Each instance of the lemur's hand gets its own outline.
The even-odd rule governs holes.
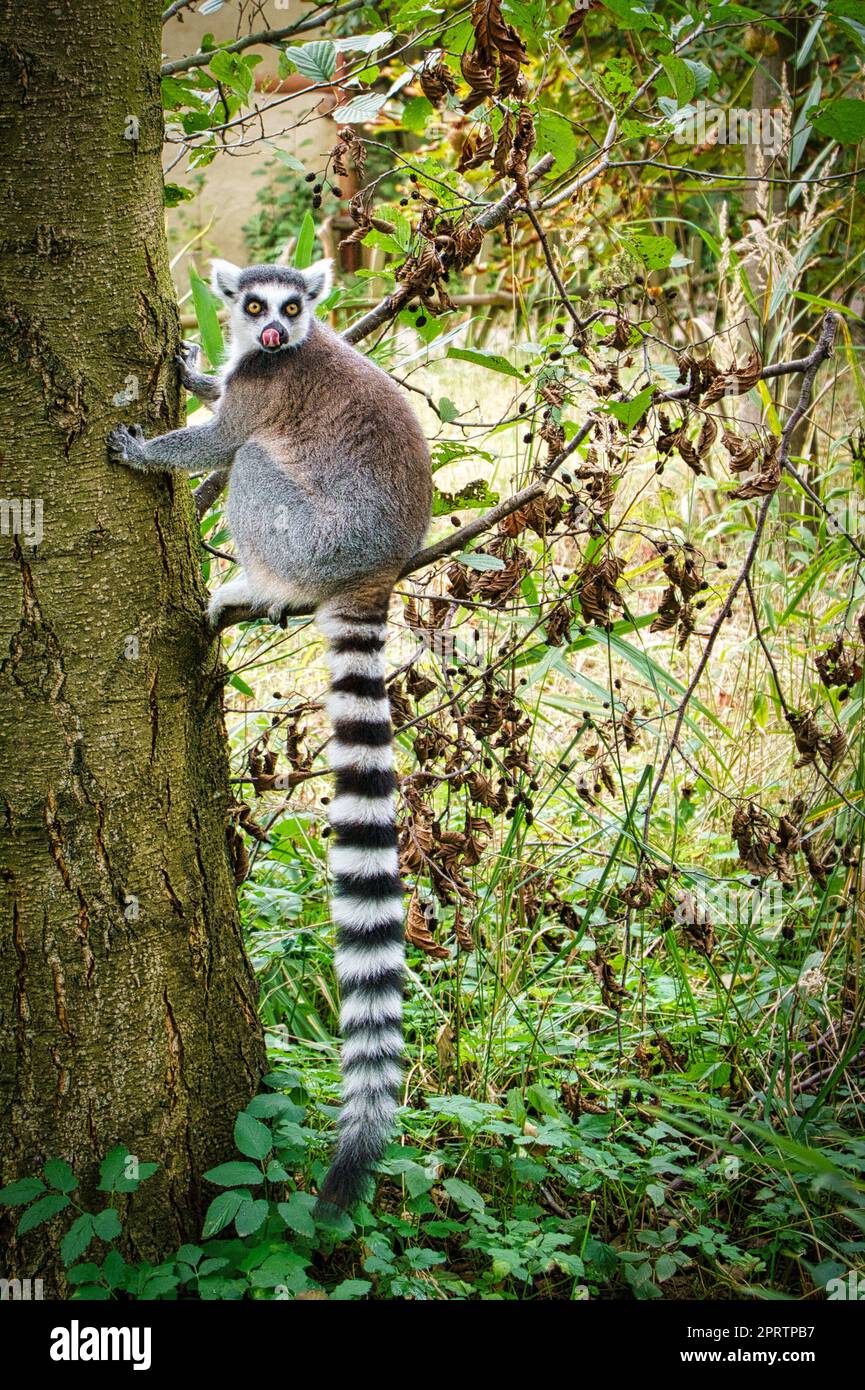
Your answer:
[[[120,425],[113,429],[107,437],[108,454],[112,462],[124,464],[133,468],[146,469],[145,440],[141,425],[124,426]]]
[[[175,359],[181,383],[187,390],[194,391],[194,377],[196,373],[200,354],[199,345],[184,341],[175,355]]]
[[[219,400],[221,393],[221,385],[218,375],[205,375],[198,371],[199,347],[195,344],[183,342],[175,358],[180,382],[186,390],[193,394],[202,402],[209,403]]]

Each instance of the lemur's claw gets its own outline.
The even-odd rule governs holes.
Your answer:
[[[107,438],[107,445],[109,457],[113,462],[139,468],[144,466],[144,435],[141,425],[126,426],[120,425],[111,430]]]
[[[273,624],[285,629],[287,625],[287,619],[288,615],[284,607],[281,603],[274,603],[268,608],[267,613],[268,620]]]
[[[175,361],[182,385],[189,391],[194,391],[195,387],[193,377],[196,373],[200,351],[197,344],[183,341],[179,350],[175,355]]]

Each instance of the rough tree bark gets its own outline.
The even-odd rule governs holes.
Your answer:
[[[202,635],[203,594],[191,500],[186,482],[139,476],[107,463],[104,436],[119,419],[140,421],[151,434],[177,426],[181,412],[173,358],[180,332],[167,264],[162,212],[159,0],[56,0],[50,7],[2,0],[0,193],[0,457],[3,533],[0,537],[0,736],[3,740],[0,815],[0,1084],[2,1181],[35,1173],[48,1156],[64,1156],[91,1187],[101,1158],[116,1142],[162,1167],[127,1203],[128,1252],[151,1259],[200,1231],[201,1172],[230,1152],[233,1118],[257,1087],[264,1063],[253,980],[243,952],[225,836],[230,797],[217,651]],[[47,1276],[46,1293],[59,1287],[60,1218],[16,1242],[6,1226],[0,1275]],[[43,506],[43,539],[36,539],[39,498]]]

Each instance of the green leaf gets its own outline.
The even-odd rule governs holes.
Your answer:
[[[430,1190],[435,1180],[434,1172],[411,1159],[402,1157],[385,1160],[380,1166],[382,1172],[404,1178],[410,1197],[414,1198]]]
[[[560,173],[575,163],[577,156],[577,144],[575,132],[569,121],[557,112],[543,110],[536,119],[535,126],[537,135],[535,155],[543,155],[549,153],[554,154],[555,162],[552,172]]]
[[[499,501],[499,495],[491,491],[485,479],[480,478],[471,481],[454,493],[446,493],[434,488],[434,496],[432,512],[433,516],[447,515],[461,509],[479,509],[494,505]]]
[[[241,1205],[247,1198],[244,1193],[237,1191],[230,1191],[221,1194],[211,1203],[206,1214],[202,1230],[203,1238],[208,1238],[216,1234],[227,1226],[234,1218]]]
[[[653,383],[630,400],[621,402],[607,402],[606,409],[628,429],[632,428],[643,418],[650,406],[652,397],[657,387]]]
[[[67,1282],[72,1285],[79,1285],[90,1281],[94,1281],[100,1278],[102,1271],[98,1265],[93,1263],[84,1263],[72,1267],[66,1274]]]
[[[468,1184],[457,1178],[451,1178],[444,1181],[443,1186],[446,1192],[461,1209],[474,1213],[480,1213],[485,1209],[486,1203],[481,1194]]]
[[[415,134],[424,135],[428,123],[434,114],[434,108],[431,102],[424,96],[416,96],[407,100],[403,111],[402,122],[403,127]]]
[[[391,30],[381,30],[370,34],[356,34],[343,36],[333,41],[337,51],[353,51],[367,53],[376,52],[390,42],[394,36]]]
[[[173,1291],[180,1281],[177,1276],[166,1273],[159,1273],[147,1280],[139,1296],[144,1301],[156,1299],[159,1295]]]
[[[288,151],[281,148],[273,140],[264,142],[271,148],[275,156],[280,162],[293,171],[301,174],[305,173],[305,164],[293,154]]]
[[[17,1234],[22,1235],[35,1228],[56,1215],[70,1205],[70,1199],[66,1195],[52,1193],[35,1202],[19,1219],[16,1229]]]
[[[333,76],[336,67],[337,49],[331,41],[315,41],[294,47],[285,47],[284,52],[285,57],[292,62],[300,73],[315,82],[327,84]]]
[[[471,362],[497,372],[523,380],[523,373],[501,354],[489,352],[478,349],[466,349],[453,347],[448,349],[447,357]]]
[[[363,238],[364,244],[374,249],[379,249],[401,257],[405,254],[405,250],[394,236],[376,229],[371,229]],[[412,324],[412,319],[408,317],[402,321]]]
[[[254,1288],[275,1288],[281,1284],[291,1293],[299,1293],[309,1288],[310,1284],[305,1267],[309,1262],[307,1258],[287,1249],[275,1254],[270,1255],[252,1271],[249,1277],[250,1283]]]
[[[865,48],[865,0],[830,0],[827,12],[852,35],[860,48]],[[800,53],[796,64],[801,68],[807,58]],[[818,28],[823,18],[822,14],[815,19],[812,29]]]
[[[182,202],[192,200],[195,196],[195,192],[192,190],[173,183],[166,183],[163,187],[163,198],[164,206],[170,208],[176,207]]]
[[[221,85],[226,86],[245,102],[249,100],[252,90],[254,78],[252,69],[256,65],[248,59],[219,49],[213,56],[208,63],[210,71]]]
[[[354,1280],[350,1279],[342,1282],[331,1291],[330,1296],[331,1301],[346,1301],[361,1298],[370,1292],[372,1288],[371,1282],[364,1280]]]
[[[622,238],[627,247],[643,264],[648,270],[658,270],[668,268],[677,254],[677,247],[670,237],[661,235],[629,234]]]
[[[824,106],[813,119],[812,124],[818,132],[845,145],[855,145],[865,138],[865,101],[852,98],[844,98]]]
[[[647,28],[663,30],[664,26],[660,17],[650,13],[643,4],[632,4],[630,0],[603,0],[605,8],[613,13],[618,19],[617,27],[626,30],[630,29],[640,32]]]
[[[477,1101],[469,1097],[457,1095],[431,1096],[427,1098],[427,1105],[430,1110],[437,1112],[457,1121],[460,1125],[470,1132],[475,1130],[487,1120],[500,1114],[500,1108],[489,1103]]]
[[[269,1127],[243,1111],[237,1118],[234,1128],[235,1142],[241,1153],[256,1159],[265,1159],[273,1147],[273,1138]]]
[[[670,1254],[662,1254],[655,1262],[654,1271],[655,1277],[658,1282],[662,1282],[670,1277],[676,1272],[677,1266],[676,1260]]]
[[[505,568],[504,562],[500,557],[481,552],[473,552],[467,551],[459,554],[457,558],[460,562],[477,571],[499,571]]]
[[[356,124],[374,121],[387,101],[387,94],[368,92],[356,97],[344,106],[337,108],[330,113],[333,119],[339,123]]]
[[[76,1288],[70,1296],[71,1301],[108,1301],[111,1296],[110,1290],[101,1285],[85,1284]]]
[[[110,1288],[114,1289],[119,1288],[123,1280],[127,1267],[125,1261],[118,1251],[112,1250],[107,1253],[103,1265],[103,1274]]]
[[[52,1188],[65,1193],[73,1192],[78,1184],[71,1166],[65,1160],[57,1159],[51,1159],[46,1162],[43,1168],[44,1176]]]
[[[527,1101],[539,1114],[557,1118],[560,1112],[554,1093],[548,1087],[538,1084],[534,1084],[528,1087],[526,1094]]]
[[[443,1252],[421,1247],[409,1247],[405,1252],[405,1258],[413,1269],[427,1269],[447,1262],[447,1255]]]
[[[440,397],[438,404],[438,412],[443,422],[450,423],[459,417],[460,412],[458,407],[447,397]]]
[[[99,1191],[114,1191],[117,1179],[124,1173],[129,1153],[127,1148],[123,1144],[114,1147],[107,1153],[100,1166],[100,1172]]]
[[[95,1233],[93,1219],[89,1213],[82,1213],[72,1225],[61,1243],[61,1254],[64,1264],[69,1265],[74,1263],[89,1246]]]
[[[303,1114],[302,1110],[289,1096],[281,1094],[263,1094],[253,1098],[246,1108],[246,1113],[253,1115],[257,1118],[271,1118],[286,1115],[291,1119],[298,1119]]]
[[[263,1175],[260,1169],[253,1164],[239,1161],[230,1161],[207,1171],[204,1175],[205,1179],[219,1186],[226,1187],[251,1186],[261,1184],[263,1180]]]
[[[209,287],[193,268],[190,268],[190,283],[194,308],[203,346],[212,367],[216,368],[222,363],[224,356],[224,342],[222,330],[218,318],[219,301]]]
[[[238,1235],[242,1237],[252,1234],[261,1227],[267,1217],[269,1209],[269,1203],[263,1199],[245,1198],[241,1204],[235,1217],[235,1227]]]
[[[105,1242],[109,1242],[121,1234],[122,1228],[119,1216],[115,1209],[108,1207],[93,1216],[93,1226],[96,1235]]]
[[[686,61],[678,57],[660,57],[660,62],[663,67],[667,77],[670,91],[675,97],[679,107],[687,105],[697,92],[697,77],[695,73]]]
[[[298,235],[293,259],[295,269],[305,269],[312,263],[315,237],[315,224],[311,212],[307,208]]]
[[[190,107],[200,110],[207,110],[203,99],[188,82],[172,77],[161,80],[161,92],[162,104],[165,110],[174,110],[184,107]]]
[[[204,1251],[199,1246],[188,1244],[180,1247],[176,1255],[176,1259],[189,1265],[196,1266],[201,1259]]]
[[[41,1179],[33,1177],[18,1180],[0,1189],[0,1204],[7,1205],[23,1205],[46,1190],[45,1184]]]
[[[312,1209],[315,1203],[307,1194],[294,1192],[288,1202],[283,1202],[276,1204],[278,1213],[287,1226],[298,1234],[312,1238],[315,1236],[315,1224],[312,1213]]]
[[[100,1180],[98,1186],[99,1191],[126,1193],[135,1192],[141,1183],[158,1170],[159,1164],[140,1162],[132,1156],[124,1145],[117,1145],[107,1154],[100,1168]]]

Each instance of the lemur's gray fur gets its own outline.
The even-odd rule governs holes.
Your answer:
[[[138,469],[231,470],[227,514],[243,572],[213,595],[208,618],[215,629],[228,610],[241,605],[279,622],[290,611],[312,609],[327,641],[332,680],[329,706],[334,732],[329,753],[337,784],[329,815],[337,837],[330,856],[335,885],[333,916],[339,930],[336,962],[342,997],[343,1103],[337,1152],[320,1194],[325,1202],[348,1208],[362,1193],[371,1170],[388,1142],[400,1089],[403,911],[396,838],[392,741],[383,652],[389,595],[403,564],[422,544],[430,518],[431,482],[428,446],[411,409],[393,380],[315,317],[315,306],[330,294],[330,262],[321,261],[303,271],[274,266],[237,267],[215,261],[212,286],[230,308],[232,351],[218,379],[195,372],[189,353],[178,358],[181,379],[200,399],[219,403],[210,422],[146,441],[139,427],[118,427],[108,438],[110,458]]]

